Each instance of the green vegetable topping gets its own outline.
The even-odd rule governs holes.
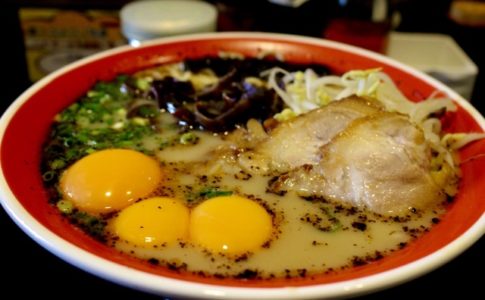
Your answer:
[[[45,182],[49,182],[53,180],[53,179],[57,177],[56,172],[54,171],[47,171],[43,173],[42,178],[44,181]]]
[[[56,117],[48,144],[44,147],[44,162],[42,168],[44,183],[54,183],[64,169],[74,162],[86,155],[107,148],[127,148],[147,153],[149,150],[145,149],[142,141],[145,137],[154,135],[156,130],[150,123],[149,118],[156,116],[158,112],[156,107],[141,107],[137,116],[128,116],[128,107],[139,91],[127,86],[127,76],[120,76],[110,82],[99,82],[79,101],[71,105]]]
[[[150,88],[150,81],[146,79],[141,78],[137,78],[135,82],[135,86],[141,90],[144,91],[148,91]]]
[[[104,240],[104,229],[107,223],[96,217],[84,212],[78,211],[73,211],[69,216],[71,222],[75,223],[81,227],[87,233],[96,238],[100,240]]]
[[[200,200],[204,200],[216,197],[223,196],[228,196],[233,194],[233,192],[232,191],[224,190],[220,190],[216,187],[212,187],[208,186],[210,187],[205,187],[194,193],[190,193],[187,197],[187,201],[191,202]]]
[[[62,200],[58,202],[57,203],[56,205],[60,212],[64,214],[70,214],[73,212],[74,208],[72,202],[66,200]]]
[[[233,192],[231,191],[226,191],[218,190],[214,188],[209,187],[203,189],[199,192],[200,196],[205,198],[208,199],[221,196],[228,196],[233,194]]]
[[[199,137],[192,132],[188,132],[181,135],[179,140],[180,144],[184,145],[195,144],[199,141]]]

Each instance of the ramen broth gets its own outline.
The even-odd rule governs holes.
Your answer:
[[[65,216],[101,242],[122,252],[176,272],[189,272],[202,276],[228,277],[242,279],[304,277],[372,263],[401,248],[431,228],[444,212],[446,203],[441,202],[425,210],[410,210],[406,215],[386,216],[371,212],[365,208],[329,200],[319,195],[302,195],[294,191],[275,192],[268,187],[282,173],[275,170],[264,172],[256,168],[245,168],[238,163],[241,153],[249,152],[261,142],[256,135],[265,136],[278,123],[273,117],[285,107],[275,92],[265,88],[265,80],[257,76],[262,71],[275,66],[295,70],[309,67],[254,60],[246,65],[239,60],[222,61],[211,59],[154,68],[97,85],[82,98],[57,116],[50,136],[45,145],[41,169],[46,186],[51,194],[51,200]],[[215,207],[215,212],[238,215],[239,230],[261,223],[260,228],[243,234],[250,246],[235,244],[243,250],[236,251],[214,250],[213,241],[204,238],[212,232],[193,233],[195,211],[203,204],[214,199],[239,203],[244,206]],[[76,198],[83,183],[78,174],[103,173],[103,162],[111,159],[110,155],[115,155],[114,161],[133,165],[131,173],[123,177],[123,166],[105,176],[135,185],[131,191],[141,191],[135,196],[97,207],[90,201]],[[126,228],[127,224],[142,222],[144,218],[158,220],[140,207],[140,211],[129,214],[128,210],[152,198],[174,206],[175,214],[167,216],[168,223],[159,226],[179,228],[172,240],[164,240],[164,233],[138,242],[137,237],[146,228]],[[155,170],[147,175],[137,168],[141,163]],[[217,89],[224,90],[222,103],[215,101]],[[102,192],[108,202],[117,191]],[[252,133],[248,130],[252,118],[258,120]],[[236,74],[230,63],[236,64],[243,74]],[[147,182],[157,177],[154,187],[147,187]],[[324,67],[314,67],[321,74],[328,72]],[[96,153],[103,153],[107,158],[94,159]],[[251,241],[253,235],[264,242]],[[122,149],[126,151],[114,152],[106,149]],[[91,186],[98,188],[99,178]],[[256,71],[249,71],[254,64]],[[189,98],[196,97],[200,103]]]
[[[223,174],[219,172],[217,176],[207,176],[206,162],[212,150],[224,144],[224,136],[215,136],[204,133],[197,133],[200,137],[200,144],[187,147],[180,146],[163,150],[157,153],[157,157],[164,163],[164,167],[168,172],[170,180],[165,182],[159,193],[163,195],[186,200],[188,195],[202,189],[208,185],[219,190],[231,191],[258,201],[274,214],[275,231],[269,243],[257,252],[235,258],[209,253],[189,243],[183,243],[153,248],[140,248],[118,240],[111,243],[119,250],[147,260],[154,259],[162,265],[168,264],[172,266],[196,273],[202,272],[207,275],[227,276],[241,278],[245,276],[263,278],[294,276],[298,277],[356,266],[381,259],[387,254],[404,247],[409,242],[429,229],[445,209],[438,207],[419,216],[404,220],[383,217],[366,211],[331,203],[325,203],[317,199],[304,199],[293,193],[288,193],[282,196],[267,192],[269,177],[256,174],[238,176],[238,172]],[[338,220],[337,226],[327,220],[332,217]],[[198,203],[187,201],[187,206],[194,206]],[[251,222],[251,216],[247,216],[247,222]]]

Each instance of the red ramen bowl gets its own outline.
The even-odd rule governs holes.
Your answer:
[[[100,53],[67,66],[36,83],[19,97],[4,114],[0,123],[1,159],[0,194],[3,207],[14,221],[35,241],[60,258],[86,271],[118,284],[161,295],[202,298],[222,298],[283,299],[349,297],[382,289],[407,281],[441,266],[467,249],[485,233],[485,172],[485,159],[472,159],[485,152],[485,140],[475,142],[460,150],[462,176],[459,193],[437,225],[402,250],[396,251],[380,260],[339,272],[297,279],[256,280],[252,281],[220,280],[173,272],[121,254],[114,249],[96,241],[65,220],[48,201],[48,194],[43,185],[39,168],[42,148],[54,116],[75,101],[99,80],[111,80],[118,74],[130,73],[159,64],[214,55],[222,51],[240,53],[246,56],[256,56],[262,53],[276,53],[290,62],[324,64],[334,73],[340,74],[353,69],[366,69],[379,67],[392,78],[403,93],[413,101],[421,101],[437,90],[454,100],[459,109],[446,119],[446,130],[452,132],[484,132],[485,120],[470,104],[446,86],[424,74],[383,56],[358,48],[324,40],[287,35],[256,33],[217,33],[186,36],[156,40],[135,48],[127,46]]]

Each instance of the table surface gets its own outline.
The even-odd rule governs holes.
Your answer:
[[[4,277],[1,286],[1,292],[11,298],[35,297],[51,299],[67,299],[75,297],[81,299],[93,296],[97,299],[103,297],[127,299],[160,299],[158,297],[133,290],[111,283],[87,273],[66,263],[40,247],[17,227],[6,214],[4,210],[0,209],[0,230],[3,240],[0,252],[3,258],[0,263],[0,271]],[[483,293],[485,258],[485,237],[452,261],[421,277],[395,287],[366,296],[358,299],[397,299],[419,297],[428,295],[435,299],[458,296],[464,299],[483,298]],[[485,37],[484,30],[456,28],[445,32],[451,34],[474,61],[480,69],[485,70],[485,47],[476,42],[477,36]],[[0,103],[0,113],[29,84],[19,76],[12,76],[1,71],[0,82],[8,83],[4,88],[4,97]],[[19,74],[26,71],[17,66],[22,66],[23,53],[18,36],[12,35],[15,47],[5,50],[12,59],[6,62],[5,70],[17,68]],[[484,71],[477,78],[474,93],[472,97],[472,103],[481,113],[485,115]],[[16,20],[5,10],[0,9],[0,25],[10,24]],[[416,25],[419,32],[425,31],[429,32],[429,28],[420,27]]]

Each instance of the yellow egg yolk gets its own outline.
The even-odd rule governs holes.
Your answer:
[[[60,180],[60,188],[64,199],[72,201],[77,208],[90,213],[104,213],[122,209],[138,199],[147,196],[155,190],[159,184],[162,178],[162,172],[159,163],[150,157],[137,151],[124,149],[109,149],[96,152],[89,155],[76,162],[63,173]]]
[[[193,209],[190,220],[190,235],[192,240],[200,245],[213,252],[236,255],[254,251],[259,248],[270,239],[272,232],[272,218],[264,208],[256,202],[239,196],[224,196],[210,199],[202,203]]]
[[[124,240],[142,247],[172,243],[178,240],[184,240],[188,238],[189,220],[189,209],[182,203],[178,200],[164,197],[154,197],[136,203],[122,210],[117,217],[113,220],[111,225],[114,234]]]

